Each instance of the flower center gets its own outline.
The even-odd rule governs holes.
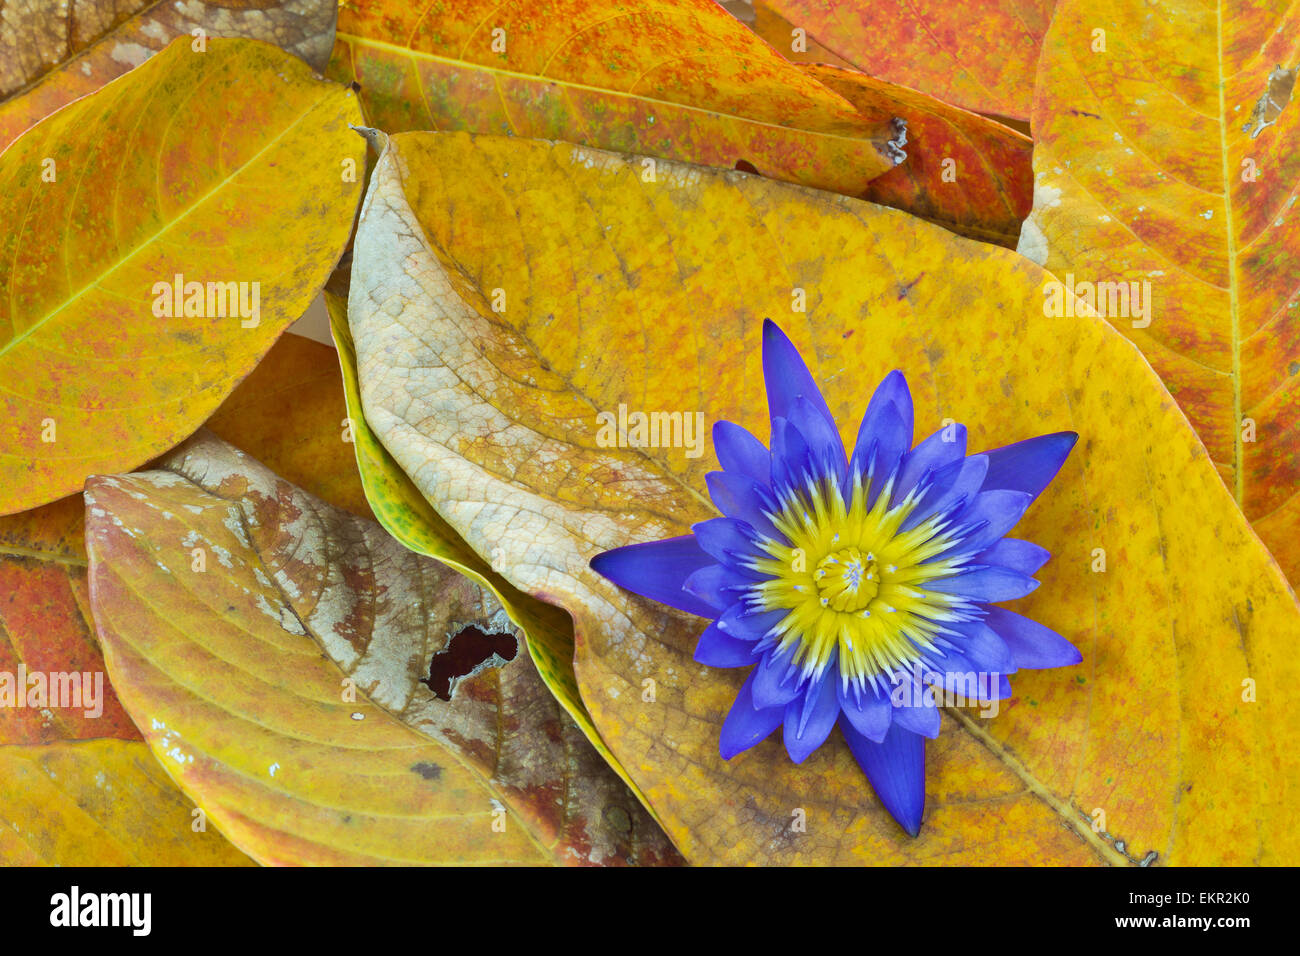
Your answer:
[[[861,610],[867,606],[879,591],[879,574],[877,564],[873,554],[869,553],[864,557],[856,547],[847,547],[827,555],[818,563],[814,576],[822,604],[837,611],[852,612]]]
[[[748,603],[754,611],[785,612],[768,636],[785,648],[795,648],[793,663],[807,673],[819,672],[834,661],[843,680],[872,683],[922,660],[925,655],[939,650],[949,624],[970,619],[963,599],[927,586],[960,570],[964,556],[940,557],[955,546],[943,515],[905,525],[921,494],[908,494],[895,504],[890,480],[871,500],[869,478],[851,487],[845,496],[835,482],[814,479],[803,489],[788,492],[770,518],[781,538],[764,538],[749,568],[765,577],[751,585]]]

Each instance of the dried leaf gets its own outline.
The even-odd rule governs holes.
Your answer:
[[[515,634],[496,599],[439,562],[411,553],[375,525],[298,490],[231,446],[202,431],[163,460],[161,470],[89,480],[86,493],[92,609],[115,688],[167,770],[232,841],[262,863],[665,863],[677,859],[662,833],[554,701],[521,646],[507,663],[466,674],[443,700],[421,682],[439,655],[472,628],[515,642]]]
[[[512,621],[522,629],[532,658],[543,681],[590,742],[630,789],[645,802],[632,780],[602,740],[582,702],[573,668],[574,646],[572,618],[561,609],[520,592],[463,542],[459,535],[437,514],[379,441],[364,418],[357,383],[355,351],[347,321],[345,300],[327,291],[326,299],[355,435],[356,464],[376,518],[390,534],[412,551],[435,558],[489,590],[503,606]]]
[[[10,682],[8,696],[0,697],[0,864],[96,866],[104,865],[245,865],[251,862],[213,831],[194,830],[193,807],[157,764],[111,688],[89,619],[82,527],[83,507],[79,495],[19,515],[0,517],[0,682]]]
[[[0,152],[35,123],[76,99],[94,91],[148,59],[178,36],[241,37],[274,43],[323,72],[333,47],[337,6],[332,0],[228,0],[172,2],[165,0],[0,0]]]
[[[925,94],[883,82],[853,70],[816,64],[805,67],[805,72],[836,91],[868,115],[885,109],[907,120],[907,161],[870,182],[860,198],[907,211],[965,236],[1016,248],[1022,222],[1032,206],[1032,141],[1023,134],[984,117],[946,104]]]
[[[572,0],[548,4],[543,17],[534,6],[483,0],[464,0],[455,4],[380,0],[340,10],[338,45],[329,74],[345,82],[357,81],[368,123],[389,132],[444,129],[557,139],[731,168],[742,162],[766,176],[852,194],[899,161],[891,113],[858,114],[843,98],[803,74],[710,0],[618,0],[613,3]]]
[[[1028,119],[1040,47],[1057,0],[970,0],[961,4],[940,0],[910,0],[905,4],[871,0],[755,0],[756,21],[753,28],[779,51],[793,59],[852,66],[888,82],[928,93],[946,102],[974,111],[1017,119]],[[833,53],[829,59],[819,53],[824,50]]]
[[[88,474],[131,469],[175,444],[211,413],[321,288],[347,240],[359,190],[362,144],[346,127],[360,117],[352,92],[314,77],[302,61],[256,41],[211,39],[201,54],[181,40],[114,84],[73,104],[32,129],[0,157],[0,218],[15,225],[0,243],[0,382],[0,513],[24,510],[79,490]],[[183,280],[184,286],[184,315],[168,290]]]
[[[99,739],[43,745],[0,745],[0,861],[9,866],[248,866],[252,862],[212,829],[195,829],[204,824],[143,743],[109,739]]]
[[[358,472],[353,444],[354,423],[350,418],[335,351],[326,345],[291,333],[282,336],[258,365],[206,422],[206,427],[261,462],[289,482],[335,505],[362,517],[373,518]]]
[[[738,174],[666,163],[656,184],[640,182],[636,158],[555,144],[457,134],[391,136],[372,177],[355,244],[349,312],[367,421],[436,510],[480,555],[501,549],[492,565],[518,588],[561,604],[576,616],[578,683],[597,727],[691,862],[1066,863],[1297,862],[1297,659],[1300,607],[1228,496],[1193,432],[1139,354],[1099,319],[1047,320],[1041,312],[1043,272],[1011,251],[967,241],[886,208]],[[897,366],[911,381],[921,435],[961,419],[978,451],[1058,429],[1079,431],[1081,445],[1017,530],[1054,552],[1038,590],[1015,608],[1067,636],[1085,655],[1080,669],[1017,673],[1014,699],[990,722],[955,710],[929,751],[927,818],[919,839],[907,838],[873,797],[839,735],[797,767],[774,738],[727,763],[718,756],[718,731],[743,675],[700,667],[691,658],[703,622],[620,591],[588,568],[601,550],[682,533],[710,515],[703,475],[717,464],[690,446],[619,448],[601,442],[598,413],[637,410],[737,421],[765,437],[758,328],[764,316],[777,317],[793,335],[850,441],[872,383]],[[803,289],[807,313],[792,311],[792,289]]]
[[[1196,429],[1235,499],[1293,582],[1300,582],[1300,227],[1294,207],[1300,176],[1300,119],[1277,64],[1295,65],[1294,35],[1300,20],[1258,3],[1243,4],[1219,18],[1212,7],[1180,7],[1154,20],[1145,4],[1107,0],[1099,3],[1062,2],[1046,42],[1035,112],[1035,207],[1024,228],[1019,249],[1077,288],[1088,282],[1098,310],[1144,352]]]

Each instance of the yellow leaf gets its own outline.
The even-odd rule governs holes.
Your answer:
[[[1227,6],[1183,5],[1154,18],[1148,5],[1129,0],[1061,3],[1045,42],[1034,111],[1036,185],[1033,211],[1023,227],[1020,250],[1058,275],[1142,350],[1192,423],[1234,497],[1294,585],[1300,581],[1300,222],[1293,209],[1300,180],[1300,112],[1290,98],[1297,58],[1294,37],[1300,21],[1293,10],[1252,2]]]
[[[89,618],[82,527],[83,507],[79,495],[19,515],[0,517],[0,681],[10,681],[23,700],[9,699],[0,708],[0,862],[6,865],[119,866],[247,865],[250,861],[213,830],[195,827],[194,807],[163,773],[112,690]]]
[[[0,155],[0,218],[10,225],[0,245],[0,446],[0,514],[21,510],[79,491],[87,474],[132,469],[183,439],[214,410],[321,288],[347,240],[359,190],[363,150],[346,126],[360,118],[353,93],[315,76],[300,60],[258,41],[211,39],[201,54],[182,39],[118,81],[47,118]]]
[[[654,185],[638,179],[636,158],[543,142],[452,134],[395,135],[377,164],[356,238],[349,312],[367,421],[440,515],[480,554],[503,548],[495,568],[516,586],[575,614],[578,683],[597,727],[691,862],[980,863],[1297,863],[1297,636],[1300,610],[1276,566],[1246,526],[1190,428],[1137,350],[1097,319],[1045,319],[1041,306],[1046,273],[1010,251],[963,240],[890,209],[732,173],[672,164]],[[893,367],[909,377],[921,433],[960,419],[975,451],[1066,428],[1082,435],[1065,468],[1016,531],[1053,551],[1038,590],[1015,608],[1061,633],[1083,651],[1080,667],[1016,674],[1015,696],[992,721],[954,710],[929,752],[927,817],[919,839],[908,838],[878,804],[839,735],[797,767],[773,739],[725,763],[718,754],[718,731],[742,678],[691,660],[704,621],[631,596],[590,570],[588,560],[608,548],[680,534],[713,512],[703,478],[716,464],[706,442],[623,448],[602,439],[598,414],[643,411],[735,421],[766,437],[758,327],[765,315],[782,323],[809,362],[846,439],[851,439],[871,389]]]
[[[42,860],[69,865],[142,862],[163,865],[251,862],[222,839],[215,829],[192,831],[191,804],[162,771],[119,702],[107,678],[89,614],[84,541],[84,505],[80,493],[32,510],[0,518],[0,672],[75,673],[102,677],[103,692],[89,717],[83,708],[0,707],[0,760],[14,771],[0,775],[0,829],[27,835],[0,852],[0,860],[13,863]],[[208,422],[221,436],[267,460],[331,502],[368,515],[351,447],[341,440],[345,403],[333,352],[327,346],[290,334],[283,336]],[[116,815],[51,811],[61,801],[86,808],[107,797],[123,798],[130,793],[132,802]],[[76,746],[71,741],[117,737],[122,746]],[[54,776],[40,784],[30,771],[48,767]],[[140,815],[156,821],[150,829],[136,826]],[[176,843],[182,835],[207,832],[189,843]]]
[[[165,0],[25,0],[7,3],[0,19],[0,152],[34,123],[78,98],[96,90],[146,60],[180,35],[192,44],[205,44],[207,36],[242,37],[275,43],[321,72],[327,65],[333,44],[337,7],[333,0],[260,0],[253,4],[176,3]]]
[[[27,745],[0,746],[0,861],[9,866],[55,865],[64,866],[248,866],[252,862],[221,837],[174,786],[143,742],[96,739],[39,746]]]
[[[389,132],[437,128],[549,138],[647,154],[641,174],[654,177],[654,157],[757,170],[763,175],[852,194],[902,160],[891,111],[876,110],[867,115],[787,61],[710,0],[564,0],[547,4],[544,15],[531,5],[484,0],[414,4],[406,0],[373,0],[341,10],[337,45],[329,76],[358,84],[368,124]]]
[[[374,524],[313,498],[205,431],[164,458],[161,470],[89,480],[86,492],[92,609],[114,686],[163,766],[232,841],[260,862],[285,864],[438,863],[671,863],[679,860],[666,838],[551,697],[495,598],[441,563],[411,553]],[[474,638],[505,641],[477,660],[461,661],[457,641]],[[436,696],[435,671],[447,678],[446,696]],[[459,669],[439,671],[440,654]]]

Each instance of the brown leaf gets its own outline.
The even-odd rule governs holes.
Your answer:
[[[263,863],[666,863],[679,859],[664,836],[549,693],[496,599],[445,565],[405,549],[374,523],[334,508],[284,481],[233,447],[203,431],[161,462],[161,470],[90,480],[86,492],[92,607],[114,685],[161,761],[234,843]],[[518,647],[511,660],[465,675],[443,701],[422,680],[471,628]]]

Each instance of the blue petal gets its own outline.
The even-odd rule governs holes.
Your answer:
[[[764,484],[768,481],[770,470],[770,453],[760,441],[743,427],[727,421],[718,421],[713,428],[713,437],[715,452],[720,463],[726,471],[747,476]]]
[[[766,513],[775,513],[777,509],[767,490],[767,478],[761,483],[746,474],[724,471],[708,472],[705,477],[709,492],[714,504],[724,515],[742,519],[751,525],[756,531],[772,540],[788,543],[771,522]],[[770,467],[769,458],[765,454],[765,469]]]
[[[754,532],[748,523],[736,518],[721,517],[699,522],[691,527],[701,548],[716,560],[745,577],[760,581],[768,576],[744,566],[755,555]]]
[[[813,405],[833,428],[834,420],[821,393],[794,345],[781,329],[768,318],[764,323],[763,340],[763,365],[770,416],[774,421],[779,418],[790,419],[795,401],[802,397]]]
[[[972,663],[977,671],[984,673],[1007,674],[1014,673],[1016,669],[1016,660],[1002,637],[984,621],[973,621],[951,625],[952,629],[958,632],[959,636],[949,638],[960,653]]]
[[[708,666],[722,668],[750,666],[756,663],[753,642],[738,639],[723,632],[715,621],[702,633],[693,658],[698,662]]]
[[[977,568],[950,577],[928,582],[925,586],[928,590],[961,596],[972,601],[988,603],[999,601],[1014,600],[1032,593],[1041,584],[1037,580],[1002,567],[992,566]]]
[[[794,673],[790,673],[790,663],[795,651],[796,644],[783,650],[770,649],[754,672],[753,696],[757,706],[765,708],[772,707],[783,707],[799,694],[802,684],[797,668]]]
[[[893,707],[887,695],[879,695],[870,683],[858,694],[851,685],[846,691],[842,682],[837,682],[839,702],[841,710],[857,731],[873,741],[878,742],[882,740],[890,725]]]
[[[945,514],[966,506],[979,491],[985,480],[988,465],[987,458],[982,455],[974,455],[951,463],[938,469],[933,475],[929,487],[912,511],[900,526],[900,531],[908,531],[935,514]]]
[[[984,489],[1006,489],[1023,492],[1036,498],[1056,475],[1078,439],[1077,432],[1060,432],[1022,441],[985,453],[989,459],[989,471],[985,481]]]
[[[808,448],[815,475],[826,475],[833,476],[842,483],[845,477],[846,467],[845,453],[842,441],[835,426],[823,417],[821,411],[805,399],[800,398],[794,402],[788,421],[797,428]]]
[[[721,756],[727,760],[759,743],[771,734],[782,722],[784,715],[784,707],[756,709],[752,698],[753,673],[742,687],[724,722],[720,733],[719,748]]]
[[[942,676],[939,683],[946,693],[955,696],[959,705],[981,703],[1003,699],[998,694],[998,682],[994,678],[1002,679],[1001,672],[992,672],[982,669],[953,649],[945,649],[943,655],[936,663]]]
[[[1082,662],[1081,653],[1073,644],[1054,631],[1035,621],[1002,608],[991,607],[984,622],[1001,637],[1008,647],[1017,666],[1026,669],[1040,669],[1073,665]]]
[[[836,692],[838,680],[838,669],[833,659],[818,680],[813,680],[804,694],[788,703],[785,710],[783,738],[786,749],[792,761],[797,764],[801,763],[824,742],[835,724],[839,711],[839,704]]]
[[[784,418],[777,418],[772,423],[771,485],[778,496],[793,490],[804,490],[813,471],[812,464],[807,444],[797,427]]]
[[[956,423],[951,428],[951,440],[944,441],[948,428],[937,430],[904,456],[894,491],[894,502],[900,501],[926,473],[935,471],[965,457],[967,438],[965,426]]]
[[[685,580],[702,568],[713,564],[713,559],[699,547],[693,534],[618,548],[597,555],[589,561],[592,568],[617,585],[632,592],[679,609],[708,618],[716,617],[716,610],[698,597],[684,590]]]
[[[859,433],[859,444],[861,444],[862,434],[885,406],[893,405],[904,427],[905,450],[911,448],[914,428],[914,413],[912,400],[903,372],[893,369],[878,385],[869,401]]]
[[[918,676],[909,674],[903,677],[904,685],[895,685],[891,699],[893,704],[892,723],[908,731],[932,739],[939,735],[941,723],[939,713],[934,697],[935,691],[927,686]]]
[[[689,576],[683,583],[682,588],[712,608],[706,616],[711,618],[740,600],[744,592],[755,582],[722,565],[716,564],[709,564]]]
[[[872,505],[888,480],[895,474],[910,443],[908,427],[895,404],[889,402],[869,410],[860,427],[850,466],[850,473],[855,477],[870,476],[871,481],[867,504]]]
[[[840,720],[840,726],[850,749],[887,811],[910,835],[916,836],[920,831],[925,799],[925,738],[892,724],[882,742],[876,744],[858,732],[848,720]]]
[[[1004,538],[972,559],[972,564],[989,565],[996,565],[1009,568],[1023,574],[1032,576],[1052,557],[1049,551],[1031,542],[1013,538]]]
[[[966,533],[948,553],[984,550],[1000,539],[1017,524],[1033,500],[1032,496],[1021,492],[1006,490],[985,490],[976,495],[970,505],[956,517],[957,527],[974,527],[970,532]],[[936,556],[937,561],[943,556]]]
[[[718,627],[728,635],[739,640],[755,642],[763,639],[788,613],[783,610],[766,612],[748,610],[742,602],[731,606],[718,620]]]

